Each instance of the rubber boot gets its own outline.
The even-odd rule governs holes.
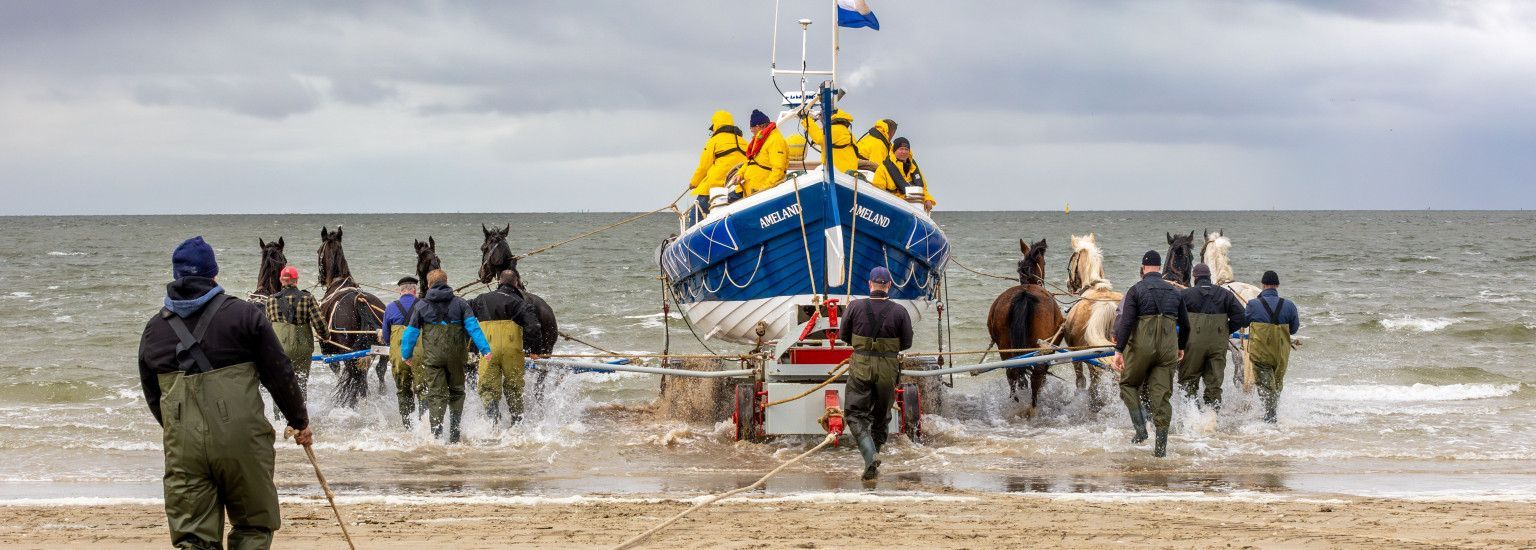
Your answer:
[[[876,446],[870,434],[864,433],[857,437],[856,442],[865,463],[865,468],[861,478],[867,482],[878,478],[878,469],[880,462],[876,457]]]
[[[1136,435],[1132,438],[1131,443],[1138,444],[1146,441],[1148,436],[1146,426],[1145,417],[1142,410],[1138,408],[1128,410]]]
[[[498,425],[501,419],[500,409],[496,403],[493,403],[486,406],[485,414],[493,426]]]
[[[460,425],[462,413],[457,414],[451,414],[449,422],[449,434],[448,443],[459,443],[461,438]]]
[[[1153,456],[1159,458],[1166,457],[1167,437],[1167,428],[1156,428],[1154,451]]]

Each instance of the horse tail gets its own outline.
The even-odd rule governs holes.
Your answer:
[[[1026,289],[1021,289],[1022,291],[1015,296],[1010,305],[1008,322],[1010,341],[1013,348],[1023,348],[1036,347],[1028,342],[1031,325],[1031,320],[1038,302],[1037,298]]]

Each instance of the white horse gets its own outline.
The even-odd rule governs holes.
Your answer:
[[[1213,233],[1205,231],[1205,243],[1201,252],[1202,261],[1210,268],[1213,283],[1224,288],[1236,296],[1241,303],[1246,304],[1259,296],[1261,289],[1253,284],[1236,281],[1229,259],[1229,252],[1232,244],[1229,238],[1224,235],[1224,229]],[[1243,365],[1243,368],[1233,368],[1234,380],[1247,389],[1251,382],[1251,367],[1243,350],[1247,340],[1236,341],[1238,345],[1232,352],[1234,365]]]
[[[1073,253],[1068,263],[1068,276],[1065,288],[1080,299],[1068,309],[1065,323],[1061,329],[1062,337],[1068,346],[1113,346],[1115,342],[1113,332],[1119,306],[1124,294],[1115,291],[1104,273],[1103,254],[1096,241],[1096,236],[1091,233],[1080,237],[1075,235],[1071,237]],[[1074,363],[1078,388],[1088,387],[1097,404],[1097,391],[1100,374],[1096,369],[1091,370],[1087,380],[1084,375],[1084,364]]]

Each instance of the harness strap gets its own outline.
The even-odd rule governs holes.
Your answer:
[[[185,320],[171,312],[167,320],[179,339],[176,349],[176,358],[179,370],[187,374],[197,374],[212,371],[213,367],[202,348],[202,342],[210,324],[228,297],[226,294],[220,293],[207,304],[196,326],[192,331],[188,331]]]
[[[1276,313],[1276,309],[1272,309],[1267,302],[1260,297],[1259,302],[1269,316],[1270,323],[1275,324],[1281,324]],[[1277,303],[1275,307],[1281,311],[1283,311],[1283,306],[1285,302],[1284,298],[1277,297]]]
[[[904,193],[906,187],[912,184],[912,183],[895,163],[888,157],[882,164],[895,182],[899,184],[897,191]]]

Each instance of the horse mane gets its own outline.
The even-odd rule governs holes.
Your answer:
[[[1206,243],[1202,251],[1202,260],[1211,270],[1213,283],[1219,285],[1225,284],[1235,279],[1229,259],[1229,252],[1231,245],[1231,240],[1220,232],[1207,234]]]
[[[1075,275],[1082,286],[1078,290],[1082,292],[1102,286],[1106,290],[1112,289],[1112,285],[1105,275],[1103,264],[1103,252],[1097,244],[1095,234],[1091,233],[1085,236],[1071,236],[1076,262],[1075,266],[1076,272],[1070,275]]]

